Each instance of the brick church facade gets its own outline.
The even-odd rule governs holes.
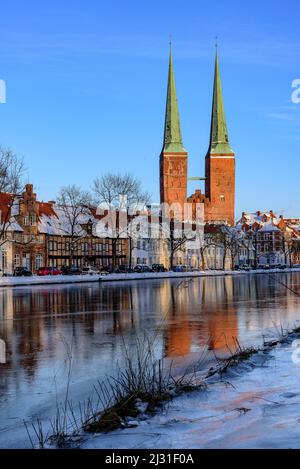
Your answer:
[[[167,98],[163,147],[160,157],[160,198],[161,204],[167,203],[171,205],[177,203],[182,207],[187,203],[191,203],[194,207],[200,203],[204,204],[204,218],[206,223],[221,223],[233,226],[235,211],[235,155],[230,146],[229,141],[224,107],[218,57],[216,52],[211,127],[209,147],[205,159],[205,178],[193,178],[197,179],[205,179],[205,190],[203,194],[199,188],[193,194],[188,197],[188,154],[183,145],[175,83],[172,55],[171,51],[170,54]]]

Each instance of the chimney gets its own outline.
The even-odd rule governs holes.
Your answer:
[[[25,187],[25,192],[23,194],[24,201],[35,201],[36,199],[36,195],[33,191],[33,185],[31,184],[26,184]]]

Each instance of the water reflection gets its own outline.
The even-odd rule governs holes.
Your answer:
[[[102,286],[97,284],[37,287],[0,290],[0,337],[7,343],[7,365],[0,365],[0,418],[3,402],[18,397],[20,406],[28,393],[46,390],[56,370],[63,366],[66,343],[71,344],[74,361],[74,382],[100,377],[111,370],[122,352],[122,341],[133,347],[138,335],[155,333],[165,355],[172,358],[190,354],[206,347],[212,351],[234,346],[236,336],[242,344],[260,340],[266,330],[280,324],[293,326],[300,317],[300,299],[268,275],[239,277],[217,277],[187,280],[160,280],[141,282],[106,284]],[[280,274],[281,281],[298,289],[300,282],[300,274]]]

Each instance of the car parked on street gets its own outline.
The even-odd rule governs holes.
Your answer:
[[[184,272],[184,269],[182,265],[177,265],[173,267],[172,270],[174,272],[182,272],[180,273]]]
[[[167,270],[164,266],[163,264],[152,264],[152,271],[155,272],[166,272]]]
[[[89,266],[87,266],[82,268],[82,275],[99,275],[100,273],[95,267]]]
[[[19,277],[28,277],[33,275],[31,271],[31,270],[26,267],[16,267],[14,272],[14,276]]]
[[[42,267],[37,271],[37,275],[40,276],[47,276],[51,275],[55,276],[62,275],[62,270],[60,270],[54,267]]]
[[[152,272],[152,269],[147,265],[141,264],[139,264],[135,266],[134,271],[134,272],[139,273],[148,273]]]
[[[74,267],[68,268],[70,267],[65,267],[63,270],[63,275],[82,275],[82,269],[78,267]]]
[[[120,273],[118,274],[127,273],[133,272],[133,268],[132,270],[128,265],[124,264],[119,265],[116,269],[115,272],[116,273]]]

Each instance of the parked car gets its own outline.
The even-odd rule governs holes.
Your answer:
[[[245,264],[240,268],[245,271],[250,271],[251,269],[251,267],[247,264]]]
[[[135,266],[134,271],[134,272],[139,273],[148,273],[152,272],[152,269],[147,265],[141,264],[139,264]]]
[[[85,267],[83,267],[82,270],[82,275],[97,275],[101,273],[95,268],[90,266],[89,266]]]
[[[190,272],[192,270],[191,267],[192,266],[186,265],[181,265],[183,273],[184,272]]]
[[[43,276],[54,275],[52,276],[62,275],[62,270],[60,270],[54,267],[42,267],[37,271],[37,275],[39,276]]]
[[[155,272],[166,272],[167,270],[164,266],[163,264],[152,264],[152,271]]]
[[[269,270],[270,269],[270,265],[269,264],[265,264],[264,266],[263,264],[263,270]]]
[[[172,270],[174,272],[184,272],[183,266],[181,265],[177,265],[173,267]]]
[[[72,267],[70,268],[65,268],[63,272],[64,275],[82,275],[82,269],[78,267]]]
[[[133,269],[131,269],[128,265],[124,264],[120,265],[116,268],[115,273],[129,273],[133,271]]]
[[[26,267],[16,267],[14,272],[14,276],[19,277],[28,277],[33,275],[31,271]]]
[[[280,269],[285,269],[288,267],[284,264],[282,264],[277,267]]]

